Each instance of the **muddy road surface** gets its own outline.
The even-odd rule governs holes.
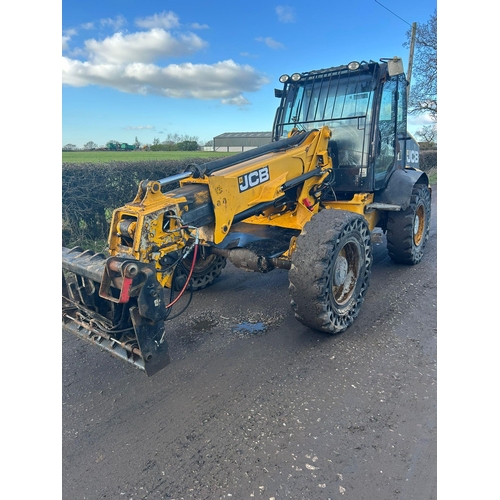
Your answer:
[[[376,238],[371,283],[359,317],[345,333],[332,336],[310,330],[295,320],[289,303],[287,271],[277,269],[268,274],[247,273],[228,265],[218,281],[208,289],[195,293],[188,311],[167,324],[172,363],[152,378],[75,337],[63,332],[62,361],[62,446],[62,491],[64,500],[245,499],[338,500],[435,500],[436,496],[436,332],[437,319],[436,210],[437,193],[434,188],[432,225],[426,253],[420,265],[409,267],[393,264],[387,254],[385,238]]]

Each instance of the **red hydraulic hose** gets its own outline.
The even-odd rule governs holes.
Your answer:
[[[177,297],[169,304],[166,307],[167,309],[171,307],[179,300],[186,290],[192,276],[194,269],[197,256],[198,244],[195,244],[193,253],[193,257],[191,266],[188,277],[181,291]]]

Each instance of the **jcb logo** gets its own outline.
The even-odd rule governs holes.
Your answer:
[[[239,191],[242,192],[261,184],[269,180],[270,179],[268,166],[256,170],[242,176],[238,177]]]
[[[407,150],[407,162],[410,163],[418,163],[419,159],[419,151],[417,150]]]

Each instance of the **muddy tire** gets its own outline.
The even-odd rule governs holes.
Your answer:
[[[204,253],[202,252],[198,254],[192,277],[190,281],[193,290],[195,291],[203,289],[212,284],[220,275],[223,269],[226,265],[226,258],[224,257],[212,254],[207,251]],[[181,264],[183,273],[188,275],[193,259],[189,258],[184,259]]]
[[[292,308],[297,319],[310,328],[333,334],[345,331],[358,315],[368,287],[372,262],[371,236],[366,220],[360,215],[343,210],[327,209],[315,215],[305,226],[301,234],[297,237],[295,250],[291,256],[292,264],[289,274],[289,290]]]
[[[423,184],[416,184],[413,189],[409,206],[404,212],[391,212],[388,217],[387,224],[387,247],[389,255],[392,261],[399,264],[415,265],[421,261],[429,235],[430,220],[431,214],[431,194],[429,188]]]

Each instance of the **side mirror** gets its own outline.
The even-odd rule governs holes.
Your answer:
[[[391,77],[399,75],[404,73],[403,62],[402,64],[402,59],[396,56],[392,59],[387,60],[388,68],[388,72]]]

